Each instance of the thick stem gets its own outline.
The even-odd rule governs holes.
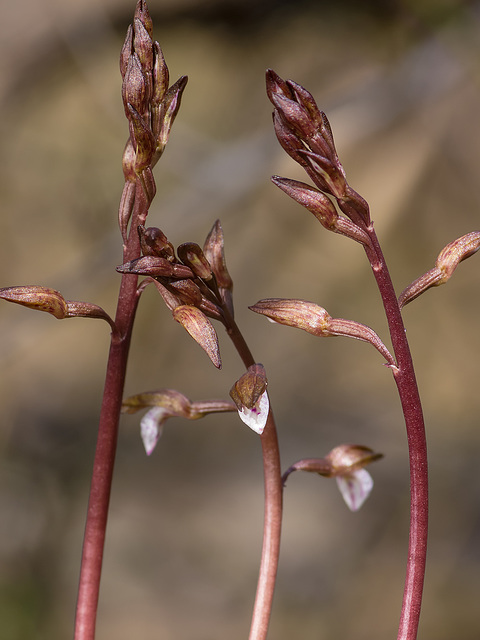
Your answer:
[[[410,496],[411,494],[409,545],[406,575],[402,608],[397,640],[416,640],[421,607],[426,561],[428,522],[428,471],[426,437],[421,402],[416,381],[413,363],[398,302],[385,260],[372,226],[368,228],[375,252],[367,251],[383,302],[389,326],[393,348],[397,359],[398,370],[393,370],[403,410],[407,433],[410,469]]]
[[[281,533],[283,502],[283,489],[279,448],[275,421],[271,408],[261,438],[264,474],[264,528],[261,561],[250,631],[249,640],[265,640],[267,636],[273,600],[279,558]],[[253,365],[255,361],[239,329],[227,310],[225,310],[227,331],[246,367]]]
[[[75,640],[94,640],[105,538],[118,432],[118,428],[131,335],[138,298],[137,291],[137,276],[123,275],[121,282],[115,321],[116,330],[112,335],[107,368],[92,475],[83,546],[75,622]],[[139,256],[139,244],[136,226],[132,224],[132,229],[124,255],[124,262]],[[141,186],[137,182],[134,222],[145,207],[145,201]]]

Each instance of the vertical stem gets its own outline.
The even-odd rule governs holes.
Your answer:
[[[281,472],[279,450],[276,429],[271,409],[261,438],[264,472],[265,496],[264,531],[261,562],[250,631],[249,640],[266,640],[271,613],[280,549],[280,539],[281,535],[283,490],[281,480]]]
[[[261,561],[250,631],[249,640],[265,640],[267,636],[273,600],[279,558],[283,505],[283,489],[279,448],[275,421],[271,408],[261,438],[264,474],[264,528]],[[241,333],[229,312],[225,309],[227,331],[246,367],[253,365],[255,361]]]
[[[422,599],[426,560],[428,524],[428,467],[425,428],[420,397],[418,391],[412,359],[398,302],[383,254],[372,226],[368,230],[375,251],[366,250],[381,294],[389,326],[392,343],[397,360],[398,370],[394,374],[403,410],[406,427],[409,452],[410,476],[410,493],[411,497],[410,514],[409,547],[403,600],[397,640],[415,640],[417,636]]]
[[[105,538],[118,432],[118,428],[132,328],[138,299],[137,290],[137,277],[132,275],[123,275],[121,282],[115,320],[116,331],[112,333],[99,425],[85,529],[79,583],[75,624],[75,640],[94,640]],[[146,206],[144,194],[139,182],[137,182],[135,205],[130,235],[124,255],[124,262],[139,256],[139,244],[135,221]]]

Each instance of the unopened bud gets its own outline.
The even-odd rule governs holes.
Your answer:
[[[0,298],[4,300],[22,305],[32,309],[49,313],[59,320],[68,317],[68,309],[67,302],[64,298],[61,293],[51,288],[39,286],[17,286],[0,289]]]
[[[295,299],[274,299],[261,300],[249,308],[253,311],[265,316],[278,323],[301,329],[318,337],[341,336],[351,337],[369,343],[377,349],[387,361],[393,372],[397,370],[395,360],[379,337],[370,327],[354,321],[331,317],[325,309],[312,302]]]
[[[153,277],[163,277],[186,278],[193,277],[193,274],[189,268],[183,265],[174,264],[164,258],[156,256],[144,256],[116,267],[117,272],[122,273],[148,276]]]
[[[134,139],[135,153],[135,171],[138,176],[151,164],[153,155],[155,148],[155,142],[152,131],[149,126],[141,116],[139,112],[130,104],[128,104],[129,119],[132,129]]]
[[[188,80],[187,76],[181,76],[168,90],[164,98],[162,105],[162,110],[163,114],[159,128],[159,132],[156,141],[156,151],[158,157],[162,154],[167,144],[172,126],[180,107],[182,95]]]
[[[146,108],[147,94],[147,85],[139,58],[136,53],[132,53],[129,58],[125,74],[122,85],[122,95],[126,117],[131,120],[131,116],[128,105],[131,105],[137,112],[143,114]]]
[[[474,231],[463,236],[448,244],[440,253],[437,258],[435,267],[412,282],[401,294],[398,301],[400,308],[402,308],[433,286],[438,286],[447,282],[453,274],[459,263],[477,252],[480,247],[480,231]]]
[[[204,313],[195,307],[188,305],[181,305],[173,309],[172,313],[175,320],[181,324],[195,341],[198,343],[207,354],[216,368],[221,369],[221,361],[217,336],[213,326]]]
[[[214,224],[204,243],[203,252],[214,274],[222,300],[232,317],[234,316],[233,299],[232,293],[233,289],[233,282],[229,274],[226,264],[224,249],[224,235],[219,219]]]
[[[175,255],[173,245],[168,240],[164,233],[158,227],[150,227],[146,228],[142,225],[137,226],[142,253],[147,256],[149,255],[163,257],[170,261],[174,261]]]
[[[334,231],[336,230],[336,222],[339,216],[333,203],[329,198],[320,191],[302,182],[290,179],[273,176],[271,179],[273,183],[293,199],[313,213],[325,228]]]
[[[148,78],[151,71],[152,71],[154,62],[153,55],[153,44],[152,39],[141,20],[135,17],[134,22],[134,50],[137,55],[146,78]]]
[[[212,269],[207,259],[199,245],[195,243],[189,242],[181,244],[177,248],[177,252],[179,259],[193,271],[195,275],[207,282],[212,279],[213,276]]]
[[[159,105],[163,99],[168,89],[169,79],[169,72],[167,64],[166,64],[162,49],[157,41],[153,42],[154,56],[153,79],[153,92],[152,101],[154,105]],[[158,135],[158,130],[155,134]]]
[[[147,4],[145,0],[137,0],[134,17],[140,19],[151,38],[152,36],[153,28],[153,24],[148,8]]]
[[[183,305],[191,305],[197,307],[199,307],[202,301],[202,294],[198,286],[190,279],[184,279],[169,283],[169,287],[179,299]]]
[[[115,327],[114,322],[110,317],[101,307],[88,302],[66,300],[61,293],[54,289],[40,286],[19,286],[0,289],[0,298],[10,302],[16,303],[31,309],[49,313],[58,319],[62,319],[76,317],[89,317],[106,320],[114,330]]]
[[[126,37],[123,45],[120,56],[120,70],[122,78],[124,78],[127,70],[129,59],[133,52],[133,29],[132,25],[129,25],[127,31]]]

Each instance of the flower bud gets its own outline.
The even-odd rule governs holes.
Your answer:
[[[254,431],[261,435],[263,432],[267,421],[269,410],[269,401],[266,389],[267,385],[266,373],[264,367],[260,364],[256,364],[249,367],[247,371],[235,384],[230,391],[230,395],[236,404],[241,420]]]
[[[153,28],[153,24],[148,8],[147,4],[145,0],[137,0],[136,8],[135,9],[134,18],[138,18],[143,24],[146,30],[150,37],[152,37]]]
[[[59,320],[68,317],[68,305],[61,293],[51,288],[39,286],[17,286],[0,289],[0,298],[4,300],[22,305],[32,309],[49,313]]]
[[[128,105],[131,105],[139,114],[143,114],[147,106],[147,85],[138,55],[134,52],[129,57],[125,74],[122,85],[122,95],[126,116],[130,121],[131,117]]]
[[[186,278],[193,277],[193,274],[189,268],[183,265],[173,264],[164,258],[156,256],[144,256],[131,261],[117,267],[116,271],[120,273],[133,274],[154,277],[165,277]]]
[[[181,324],[191,336],[205,351],[214,365],[219,369],[221,368],[221,361],[217,336],[214,327],[202,311],[193,306],[187,305],[180,305],[173,309],[172,313],[175,320]]]
[[[195,243],[190,242],[181,244],[177,248],[177,253],[180,260],[193,271],[196,276],[207,282],[211,280],[213,276],[212,269],[200,246]]]
[[[311,302],[295,299],[283,299],[274,298],[261,300],[254,305],[249,307],[252,311],[266,316],[275,322],[304,330],[318,337],[341,336],[351,337],[369,343],[377,349],[387,361],[393,372],[397,371],[395,360],[379,337],[370,327],[354,321],[331,317],[325,309]]]
[[[152,131],[148,125],[137,110],[129,103],[127,105],[129,121],[131,125],[133,136],[133,144],[135,148],[135,172],[138,176],[148,167],[150,166],[155,148],[155,142]]]
[[[172,262],[175,258],[175,254],[173,245],[168,240],[164,233],[156,227],[150,227],[146,228],[142,225],[137,226],[142,252],[145,256],[158,256],[166,259]]]
[[[153,44],[154,55],[153,80],[153,92],[152,101],[154,105],[159,105],[163,99],[168,89],[169,79],[169,72],[167,64],[166,64],[162,49],[156,40]],[[158,136],[158,131],[154,131]]]
[[[336,222],[339,216],[333,203],[329,198],[320,191],[302,182],[276,176],[271,177],[273,183],[293,199],[313,213],[325,228],[334,231],[336,230]]]
[[[480,247],[480,231],[473,231],[455,240],[447,245],[439,254],[436,261],[435,267],[418,278],[407,287],[400,295],[398,300],[400,308],[402,308],[427,290],[433,286],[438,286],[447,282],[453,274],[459,263],[477,252]]]

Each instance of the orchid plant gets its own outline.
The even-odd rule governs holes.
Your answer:
[[[216,220],[202,247],[190,240],[175,248],[161,229],[146,226],[149,209],[156,191],[153,169],[165,151],[187,82],[185,75],[170,85],[169,72],[159,43],[153,40],[153,26],[145,0],[137,0],[133,23],[128,29],[120,58],[123,102],[129,133],[123,157],[124,187],[120,202],[118,219],[123,248],[123,262],[116,270],[122,275],[115,318],[95,304],[66,300],[60,292],[44,286],[18,286],[1,289],[0,298],[48,313],[59,319],[78,317],[101,319],[111,327],[111,342],[85,528],[75,625],[75,640],[94,640],[104,544],[120,413],[145,412],[139,424],[146,455],[152,455],[167,421],[175,416],[196,420],[213,413],[234,412],[259,436],[263,456],[265,502],[263,547],[249,640],[264,640],[267,636],[279,557],[282,514],[282,496],[288,477],[295,471],[304,471],[335,479],[349,509],[358,511],[373,489],[373,479],[365,467],[383,456],[364,445],[341,443],[322,458],[306,458],[293,463],[282,475],[276,426],[267,390],[267,372],[252,353],[234,317],[233,282],[226,265],[223,230]],[[441,251],[434,267],[409,285],[397,298],[366,202],[347,182],[344,168],[338,158],[329,121],[307,89],[268,70],[266,78],[268,96],[274,107],[273,119],[276,136],[286,153],[303,168],[313,185],[277,176],[271,180],[286,194],[312,213],[323,227],[362,245],[383,301],[393,349],[388,348],[373,329],[356,321],[333,317],[315,301],[272,298],[260,300],[249,308],[274,322],[303,330],[316,337],[345,336],[369,343],[379,352],[396,383],[404,415],[410,456],[411,512],[408,560],[398,640],[414,640],[417,636],[425,569],[428,516],[427,450],[422,409],[401,309],[431,287],[446,283],[459,263],[480,248],[480,232],[474,231],[452,242]],[[143,292],[148,286],[156,288],[175,321],[181,324],[217,368],[221,368],[221,358],[214,321],[224,327],[247,371],[231,385],[230,399],[191,401],[177,390],[162,388],[123,398],[126,368],[136,309]]]

